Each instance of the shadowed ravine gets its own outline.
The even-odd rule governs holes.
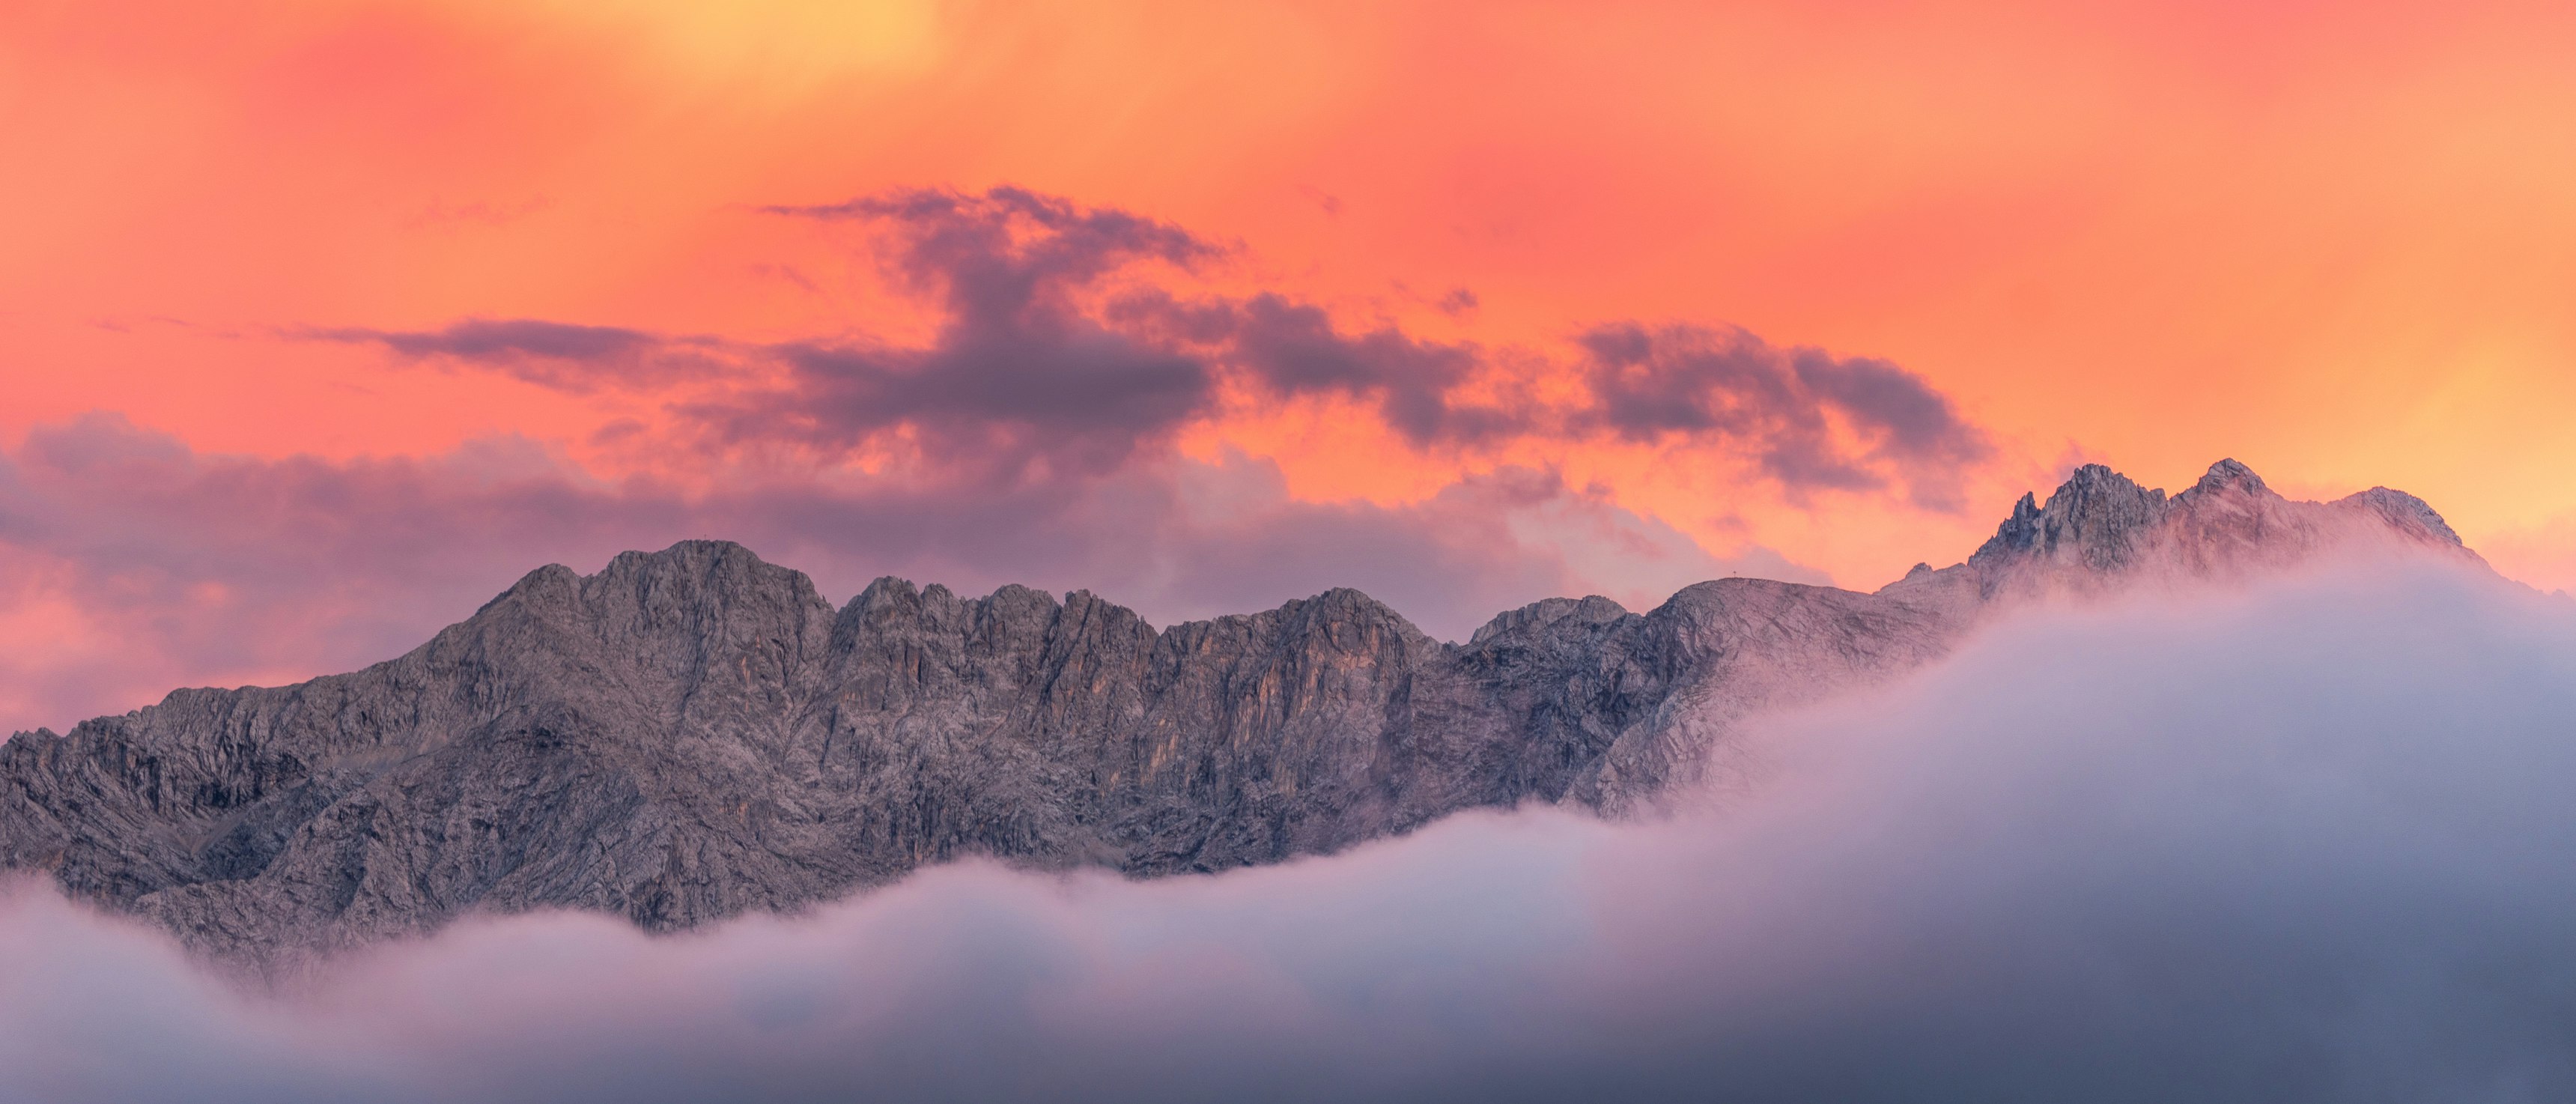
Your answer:
[[[2380,488],[2327,504],[2287,501],[2231,460],[2172,499],[2097,466],[2082,468],[2043,505],[2027,497],[1969,561],[1863,593],[1745,578],[1697,584],[1643,615],[1601,598],[1553,599],[1499,615],[1464,644],[1437,642],[1364,593],[1338,589],[1270,611],[1156,628],[1107,600],[1007,587],[981,599],[883,578],[836,610],[803,575],[716,540],[618,556],[595,576],[544,566],[410,654],[360,671],[278,688],[180,690],[146,710],[15,736],[0,752],[0,867],[44,870],[70,895],[153,920],[208,955],[269,965],[382,938],[431,931],[466,913],[572,908],[614,913],[657,932],[830,900],[947,859],[984,854],[1030,868],[1108,867],[1139,876],[1214,871],[1333,851],[1466,809],[1546,802],[1629,816],[1699,779],[1734,725],[1754,712],[1818,700],[1939,657],[1995,609],[2039,595],[2250,575],[2378,541],[2466,551],[2423,502]]]

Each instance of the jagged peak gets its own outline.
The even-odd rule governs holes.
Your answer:
[[[1572,617],[1583,623],[1601,623],[1629,615],[1630,611],[1614,600],[1598,595],[1591,595],[1579,600],[1565,597],[1552,597],[1498,614],[1473,632],[1469,640],[1471,646],[1507,632],[1542,628]]]
[[[497,606],[513,599],[525,599],[540,592],[551,589],[569,590],[580,582],[581,576],[571,568],[559,563],[549,563],[528,572],[510,586],[494,596],[475,611],[474,617],[481,617]]]
[[[2126,570],[2149,545],[2160,540],[2179,541],[2173,551],[2192,564],[2246,554],[2228,550],[2281,541],[2277,556],[2292,556],[2318,537],[2312,511],[2361,511],[2393,533],[2426,543],[2466,549],[2459,537],[2427,503],[2406,493],[2379,486],[2328,504],[2286,499],[2243,462],[2227,457],[2212,464],[2192,487],[2168,499],[2162,490],[2144,488],[2102,464],[2081,465],[2042,504],[2031,494],[2022,495],[2011,514],[1969,559],[1988,595],[2025,565],[2053,564],[2111,574]],[[1911,572],[1902,583],[1920,578]]]
[[[948,586],[938,583],[923,585],[899,576],[885,575],[874,579],[845,605],[845,609],[863,611],[891,603],[917,605],[926,602],[943,603],[960,599]],[[1052,592],[1018,583],[1004,583],[979,599],[963,599],[971,603],[991,604],[1060,606],[1077,600],[1104,601],[1088,590],[1068,591],[1061,600]]]
[[[1050,608],[1060,607],[1062,603],[1052,592],[1016,583],[1007,583],[998,587],[981,601],[990,604],[1036,605],[1041,604]]]
[[[2104,464],[2096,463],[2085,463],[2074,468],[2059,488],[2060,493],[2069,488],[2079,488],[2105,484],[2121,484],[2136,485],[2129,478]]]
[[[2042,511],[2057,511],[2061,502],[2066,503],[2069,509],[2081,509],[2087,504],[2107,498],[2149,497],[2161,501],[2165,496],[2163,490],[2146,488],[2119,472],[2102,464],[2086,464],[2076,468],[2050,496]]]
[[[2338,500],[2335,505],[2350,508],[2368,509],[2392,526],[2404,531],[2414,531],[2454,546],[2465,547],[2464,542],[2439,513],[2423,500],[2409,493],[2381,486],[2376,486]]]
[[[613,558],[599,573],[583,578],[584,584],[611,583],[654,589],[670,586],[721,601],[723,595],[757,592],[784,586],[802,600],[824,602],[812,580],[802,571],[768,562],[746,546],[733,541],[716,539],[691,539],[678,542],[658,552],[626,551]]]
[[[530,571],[476,610],[478,618],[509,602],[524,607],[569,599],[586,584],[610,580],[643,581],[666,578],[700,579],[719,567],[739,576],[768,575],[803,581],[803,573],[766,563],[744,545],[732,541],[700,539],[680,541],[660,551],[627,550],[614,556],[598,572],[586,576],[561,563],[550,563]]]
[[[1309,611],[1326,614],[1362,614],[1367,616],[1388,618],[1410,624],[1403,616],[1385,603],[1358,589],[1349,587],[1334,587],[1312,597],[1289,601],[1278,608],[1282,612],[1300,612]]]
[[[916,615],[927,605],[938,601],[928,591],[918,587],[911,581],[894,575],[884,575],[876,578],[841,606],[836,619],[836,635],[848,626],[862,622],[873,616],[901,616],[906,612]]]
[[[1402,613],[1357,588],[1341,585],[1305,598],[1290,598],[1272,609],[1244,614],[1227,614],[1217,619],[1245,619],[1250,616],[1352,616],[1398,622],[1411,632],[1419,632]],[[1049,611],[1064,609],[1112,611],[1142,619],[1134,610],[1089,591],[1066,591],[1063,596],[1019,583],[1004,583],[980,598],[963,598],[963,604],[988,611]],[[899,575],[880,575],[842,606],[842,620],[887,609],[917,609],[928,604],[948,604],[959,599],[938,582],[925,587]]]
[[[2133,532],[2160,519],[2168,503],[2164,490],[2147,488],[2102,464],[2087,464],[2077,467],[2042,505],[2028,492],[2017,501],[2011,516],[1997,528],[1996,534],[1971,556],[1971,563],[1990,563],[2026,555],[2052,556],[2064,547],[2096,567],[2111,567],[2126,562]]]
[[[892,575],[884,575],[876,578],[851,599],[851,605],[865,607],[886,600],[915,598],[921,592],[911,580]]]
[[[2193,487],[2176,498],[2204,496],[2233,491],[2248,495],[2278,497],[2259,476],[2247,466],[2232,458],[2224,458],[2213,464]]]
[[[659,551],[628,550],[614,557],[604,572],[661,569],[676,567],[701,567],[718,564],[736,564],[745,567],[773,567],[746,546],[732,540],[696,538],[679,541]]]

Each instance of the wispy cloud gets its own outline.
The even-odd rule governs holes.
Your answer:
[[[574,324],[533,319],[492,319],[468,318],[434,330],[411,331],[350,327],[303,327],[279,331],[289,339],[377,345],[402,358],[460,363],[497,370],[540,385],[578,393],[610,387],[653,387],[708,375],[717,367],[707,354],[723,349],[723,343],[707,338],[673,337],[626,328]]]

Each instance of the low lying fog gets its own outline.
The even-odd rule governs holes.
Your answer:
[[[488,921],[346,962],[287,997],[251,993],[199,972],[154,934],[74,908],[35,883],[0,896],[0,1096],[9,1099],[1221,1100],[2556,1101],[2576,1099],[2576,607],[2429,565],[2284,583],[2249,596],[2025,617],[1986,635],[1951,661],[1868,699],[1771,723],[1758,737],[1769,780],[1721,810],[1623,826],[1545,810],[1456,817],[1409,838],[1283,867],[1145,883],[955,866],[799,920],[756,918],[690,937],[648,939],[607,918],[555,915]]]

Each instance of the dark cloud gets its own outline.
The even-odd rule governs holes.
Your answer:
[[[1189,421],[1211,415],[1221,374],[1237,371],[1276,395],[1340,394],[1377,404],[1389,425],[1416,445],[1490,442],[1525,428],[1531,413],[1455,403],[1450,393],[1483,367],[1477,348],[1416,340],[1392,325],[1344,334],[1323,309],[1275,293],[1181,301],[1155,282],[1126,279],[1140,263],[1190,271],[1231,252],[1177,227],[1113,209],[1090,209],[1018,189],[998,188],[980,195],[910,190],[828,206],[764,208],[776,214],[866,222],[886,235],[885,262],[907,287],[938,302],[944,315],[936,343],[927,349],[797,342],[766,350],[793,368],[787,385],[688,408],[735,441],[782,435],[829,447],[851,447],[901,424],[927,433],[944,456],[977,456],[1001,472],[1023,474],[1035,463],[1105,471]]]
[[[1030,425],[998,397],[1022,391],[1063,412],[1056,437],[1093,425],[1137,429],[1129,441],[1207,413],[1218,374],[1235,371],[1276,396],[1335,394],[1376,403],[1388,426],[1416,446],[1495,444],[1524,436],[1605,431],[1634,440],[1685,437],[1746,453],[1792,493],[1904,486],[1919,504],[1955,510],[1958,477],[1993,454],[1987,437],[1923,379],[1883,360],[1834,357],[1811,348],[1778,349],[1743,331],[1623,324],[1582,335],[1592,406],[1553,410],[1521,393],[1494,405],[1461,401],[1462,387],[1491,380],[1492,363],[1478,346],[1422,340],[1391,324],[1346,333],[1322,307],[1269,291],[1242,298],[1182,298],[1150,281],[1102,296],[1101,280],[1138,260],[1188,269],[1227,252],[1169,224],[1007,188],[978,196],[939,191],[905,192],[833,206],[771,209],[811,217],[865,219],[895,231],[889,263],[912,287],[940,298],[949,313],[940,346],[920,366],[896,370],[882,352],[831,358],[844,371],[814,374],[809,387],[857,403],[820,402],[819,408],[886,413],[843,420],[867,432],[915,407],[885,400],[899,371],[940,378],[938,409]],[[802,391],[755,413],[792,419]],[[1453,313],[1474,308],[1475,297],[1461,288],[1439,304]],[[1056,395],[1056,379],[1085,398]]]
[[[1135,297],[1118,305],[1118,317],[1174,336],[1245,373],[1275,395],[1345,395],[1377,404],[1382,419],[1412,445],[1485,444],[1531,428],[1536,410],[1505,410],[1455,402],[1449,393],[1485,368],[1480,348],[1417,339],[1388,324],[1364,333],[1343,333],[1321,307],[1264,291],[1239,303],[1218,299],[1190,304],[1154,297]]]
[[[681,408],[735,443],[787,438],[837,451],[854,448],[900,426],[921,432],[925,451],[947,463],[970,463],[1006,477],[1024,477],[1035,463],[1086,471],[1112,470],[1141,446],[1158,442],[1173,429],[1209,411],[1215,382],[1204,362],[1149,347],[1094,327],[1081,333],[960,333],[957,340],[926,352],[823,345],[783,345],[770,350],[793,369],[788,384]]]
[[[1117,269],[1141,261],[1160,261],[1184,269],[1225,255],[1228,250],[1173,225],[1112,208],[1085,209],[1060,198],[999,186],[978,196],[943,190],[904,190],[827,206],[770,206],[764,212],[815,219],[866,221],[894,231],[896,244],[886,259],[915,289],[941,297],[949,309],[951,327],[980,333],[1001,330],[1041,331],[1066,325],[1082,312],[1074,297]]]
[[[1618,825],[1551,810],[1454,817],[1405,839],[1278,867],[1143,883],[952,865],[802,919],[753,918],[692,938],[654,939],[601,916],[492,919],[363,958],[279,996],[248,996],[195,975],[157,935],[83,914],[31,886],[0,901],[0,1059],[16,1089],[38,1099],[918,1100],[2041,1101],[2311,1104],[2437,1100],[2536,1102],[2576,1098],[2576,885],[2564,876],[2576,820],[2564,796],[2576,759],[2562,722],[2576,706],[2576,615],[2485,579],[2432,567],[2280,586],[2236,602],[2047,616],[2006,625],[1884,697],[1773,723],[1765,785],[1722,809]]]
[[[1631,323],[1599,327],[1578,337],[1595,406],[1585,418],[1628,440],[1651,441],[1674,437],[1714,438],[1745,450],[1792,494],[1815,490],[1863,490],[1902,482],[1920,505],[1956,510],[1956,484],[1964,470],[1989,458],[1994,451],[1987,434],[1961,417],[1950,399],[1920,377],[1882,359],[1836,357],[1815,348],[1778,348],[1741,329],[1685,326],[1648,327]]]
[[[852,448],[898,426],[912,427],[944,461],[972,463],[997,477],[1024,478],[1035,468],[1107,471],[1212,408],[1216,381],[1206,362],[1102,324],[1093,302],[1113,275],[1148,261],[1186,269],[1225,255],[1227,250],[1168,224],[1113,209],[1088,209],[1016,188],[997,188],[977,196],[934,190],[903,191],[827,206],[762,208],[777,215],[866,222],[887,236],[886,263],[906,286],[938,302],[944,314],[937,338],[928,349],[859,344],[789,343],[765,351],[790,369],[785,383],[686,407],[734,442],[784,436],[829,449]]]
[[[1811,348],[1799,348],[1791,356],[1799,381],[1849,418],[1880,454],[1901,461],[1951,464],[1981,460],[1991,455],[1992,447],[1985,433],[1961,418],[1951,401],[1923,379],[1885,360],[1865,357],[1842,359]]]
[[[918,463],[994,487],[1076,473],[1106,475],[1137,459],[1153,464],[1179,428],[1220,416],[1227,393],[1277,399],[1331,395],[1374,406],[1386,426],[1415,448],[1473,450],[1537,441],[1681,442],[1738,455],[1800,502],[1817,491],[1903,491],[1917,506],[1956,511],[1963,476],[1993,455],[1987,435],[1922,378],[1886,361],[1773,346],[1741,330],[1617,323],[1579,335],[1574,370],[1588,386],[1577,402],[1541,397],[1534,375],[1569,366],[1540,352],[1498,359],[1480,346],[1418,338],[1392,323],[1347,330],[1323,306],[1271,291],[1240,297],[1178,294],[1171,283],[1239,252],[1169,223],[1004,186],[977,195],[945,190],[902,190],[831,205],[762,207],[779,216],[864,224],[888,273],[939,310],[936,337],[920,347],[857,339],[754,345],[531,320],[468,320],[434,332],[317,328],[299,337],[378,344],[402,356],[483,365],[566,390],[693,383],[668,400],[713,449],[791,446],[834,457],[895,443]],[[1453,316],[1475,309],[1476,296],[1460,287],[1433,304]]]
[[[1296,502],[1274,465],[1237,456],[1208,464],[1167,457],[1108,473],[1060,474],[1001,486],[839,472],[760,479],[695,493],[647,480],[598,483],[528,442],[504,439],[421,460],[265,460],[196,454],[177,441],[104,415],[35,430],[14,454],[0,457],[0,614],[21,638],[50,637],[54,646],[0,656],[0,733],[136,707],[179,685],[293,680],[393,657],[467,614],[529,569],[554,561],[590,571],[618,552],[703,536],[739,540],[845,597],[885,573],[979,593],[1012,581],[1059,591],[1086,587],[1162,622],[1260,609],[1340,585],[1363,588],[1443,637],[1461,638],[1493,613],[1547,596],[1596,591],[1647,604],[1690,582],[1738,570],[1816,578],[1765,552],[1735,563],[1711,558],[1681,533],[1537,470],[1471,477],[1413,506]]]

